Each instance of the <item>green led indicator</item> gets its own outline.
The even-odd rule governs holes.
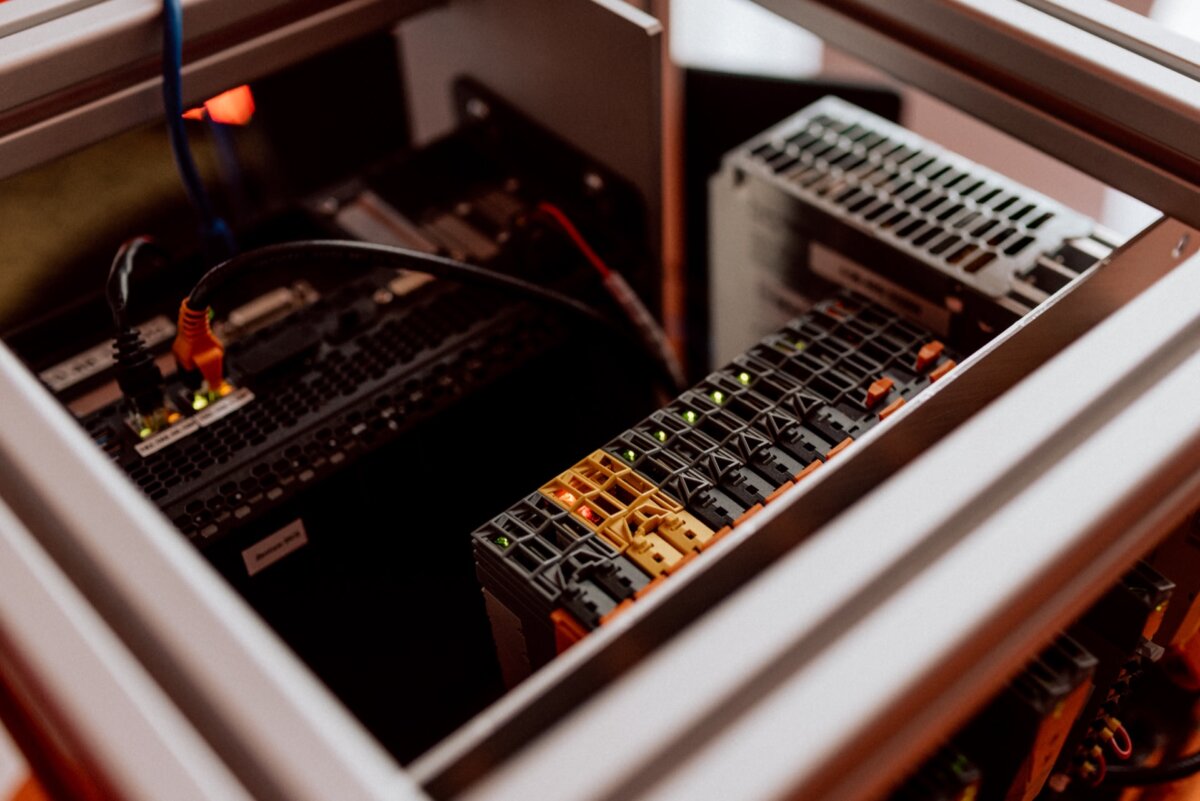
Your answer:
[[[726,395],[720,390],[714,390],[709,396],[712,400],[718,404],[722,404],[726,400]]]
[[[747,386],[751,383],[752,377],[748,372],[742,372],[738,374],[737,379],[740,383]]]
[[[636,453],[631,449],[625,449],[621,454],[623,458],[630,462],[634,462],[636,459]]]
[[[685,410],[681,416],[688,423],[693,425],[696,421],[698,416],[695,411],[689,410]]]
[[[154,433],[150,427],[143,427],[139,432],[139,435],[143,440],[149,437]]]
[[[807,347],[807,343],[803,341],[797,341],[793,343],[793,347],[798,351],[802,351]]]
[[[660,429],[654,433],[654,437],[660,442],[665,442],[667,439],[667,433],[663,430]]]
[[[494,543],[502,548],[508,548],[512,544],[510,538],[504,535],[500,535],[493,539]]]

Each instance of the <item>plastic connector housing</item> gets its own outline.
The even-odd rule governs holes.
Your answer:
[[[691,550],[699,550],[714,536],[714,532],[685,510],[683,505],[663,492],[657,485],[636,473],[630,465],[603,451],[597,451],[540,489],[542,494],[567,509],[582,523],[598,533],[601,538],[618,552],[627,556],[651,577],[667,572]]]
[[[210,389],[217,390],[224,384],[224,347],[212,331],[207,309],[197,310],[191,308],[186,298],[181,305],[178,322],[178,333],[173,346],[173,353],[181,369],[190,372],[199,372]]]
[[[140,418],[151,418],[164,407],[164,378],[148,349],[140,332],[136,329],[131,328],[118,334],[114,340],[114,362],[117,367],[117,382],[132,412]]]

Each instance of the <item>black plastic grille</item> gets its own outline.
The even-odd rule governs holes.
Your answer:
[[[186,535],[208,538],[273,506],[301,487],[380,445],[477,386],[495,378],[548,347],[558,330],[541,315],[521,314],[522,307],[507,304],[486,290],[470,287],[450,287],[426,293],[416,305],[379,308],[379,318],[351,337],[336,336],[338,318],[347,304],[371,297],[378,285],[366,281],[348,295],[321,302],[299,319],[287,319],[278,325],[311,325],[328,334],[317,351],[301,364],[278,375],[246,378],[244,384],[255,393],[254,401],[226,417],[145,458],[138,454],[115,406],[99,411],[84,422],[93,437]],[[269,329],[238,345],[247,348],[272,335]],[[236,365],[237,347],[230,351],[230,361]]]

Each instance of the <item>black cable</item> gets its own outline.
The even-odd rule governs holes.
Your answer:
[[[139,236],[123,242],[113,260],[106,285],[106,296],[116,329],[119,333],[130,327],[128,321],[127,310],[130,292],[130,280],[139,258],[144,253],[152,251],[154,255],[161,256],[162,252],[149,237]]]
[[[664,363],[659,353],[651,351],[635,333],[627,330],[591,307],[565,294],[513,276],[444,257],[387,245],[341,240],[305,240],[266,246],[234,256],[205,273],[190,293],[186,304],[194,310],[208,308],[210,296],[229,279],[244,270],[299,261],[306,263],[328,260],[341,266],[351,264],[367,268],[390,267],[422,272],[452,281],[481,284],[532,299],[603,326],[634,347],[651,362],[660,380],[677,392],[685,389],[674,380],[669,366]]]
[[[1172,762],[1149,766],[1145,765],[1134,766],[1128,765],[1110,765],[1103,786],[1128,787],[1167,783],[1191,777],[1200,774],[1200,751]]]
[[[131,277],[141,255],[147,252],[162,254],[150,238],[142,236],[128,240],[120,246],[111,266],[106,286],[106,296],[115,327],[114,354],[118,384],[131,409],[143,417],[152,415],[163,406],[163,377],[140,333],[128,320],[128,308]]]

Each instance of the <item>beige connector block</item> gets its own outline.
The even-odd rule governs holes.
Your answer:
[[[700,550],[715,536],[714,532],[685,510],[681,504],[619,459],[603,451],[597,451],[540,489],[542,494],[567,509],[615,550],[630,559],[649,575],[656,576],[667,572],[693,550]]]

